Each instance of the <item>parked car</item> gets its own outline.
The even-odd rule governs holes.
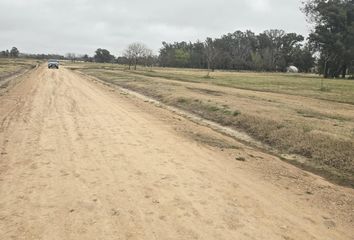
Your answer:
[[[51,59],[49,60],[48,61],[48,68],[54,68],[59,69],[59,61],[55,59]]]

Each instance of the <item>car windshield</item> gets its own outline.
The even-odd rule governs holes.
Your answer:
[[[48,60],[48,62],[57,62],[59,61],[55,59],[52,59]]]

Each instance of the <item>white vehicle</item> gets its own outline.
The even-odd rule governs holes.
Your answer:
[[[48,68],[54,68],[59,69],[59,61],[55,59],[51,59],[49,60],[48,61]]]

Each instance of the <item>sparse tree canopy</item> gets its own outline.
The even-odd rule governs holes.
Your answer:
[[[207,63],[207,67],[210,72],[210,69],[214,70],[214,64],[219,51],[218,50],[216,47],[214,42],[212,38],[207,38],[205,42],[204,43],[204,50],[206,58]],[[209,75],[209,72],[208,73]]]
[[[147,59],[150,57],[152,57],[152,50],[149,49],[145,44],[139,43],[131,43],[127,48],[124,53],[124,57],[128,58],[129,70],[131,65],[134,65],[134,70],[136,70],[137,65],[139,61],[140,59],[141,61],[146,63],[146,59]]]
[[[67,53],[65,57],[69,60],[73,62],[75,62],[75,61],[77,57],[75,53]]]

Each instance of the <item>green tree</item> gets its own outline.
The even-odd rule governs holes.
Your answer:
[[[302,48],[304,37],[295,33],[287,33],[282,30],[274,29],[276,30],[269,30],[257,35],[251,31],[237,31],[223,35],[222,37],[213,39],[207,38],[203,43],[199,41],[195,43],[179,42],[169,43],[163,42],[160,50],[159,61],[160,66],[167,67],[185,67],[196,68],[219,69],[249,70],[266,71],[285,71],[288,66],[296,61],[300,62],[299,52],[303,53]]]
[[[12,47],[12,49],[10,51],[10,57],[17,58],[18,57],[20,52],[19,51],[16,47]]]
[[[314,29],[309,37],[309,41],[313,50],[319,52],[320,56],[319,64],[321,64],[319,68],[325,77],[339,77],[341,74],[344,79],[347,70],[354,58],[354,0],[309,0],[304,3],[304,7],[303,10],[307,16],[309,21],[314,24]]]
[[[90,57],[86,54],[85,53],[82,57],[82,60],[85,62],[89,62],[90,61]]]
[[[190,58],[190,55],[188,51],[184,49],[176,49],[174,52],[176,63],[177,63],[179,67],[186,67],[188,62],[189,62]]]
[[[281,57],[283,60],[283,66],[279,66],[284,70],[291,65],[295,65],[299,68],[298,64],[294,64],[295,60],[294,58],[296,53],[302,52],[301,46],[301,42],[304,41],[304,37],[295,33],[288,33],[283,36],[281,40],[281,46],[280,53]]]
[[[113,55],[111,55],[109,51],[105,49],[98,48],[95,52],[94,58],[95,62],[104,63],[106,63],[113,62],[115,58]]]
[[[314,65],[315,58],[314,58],[312,53],[307,45],[303,46],[305,47],[301,47],[299,46],[294,49],[292,55],[292,62],[288,64],[291,65],[293,65],[297,67],[301,72],[310,72]]]

